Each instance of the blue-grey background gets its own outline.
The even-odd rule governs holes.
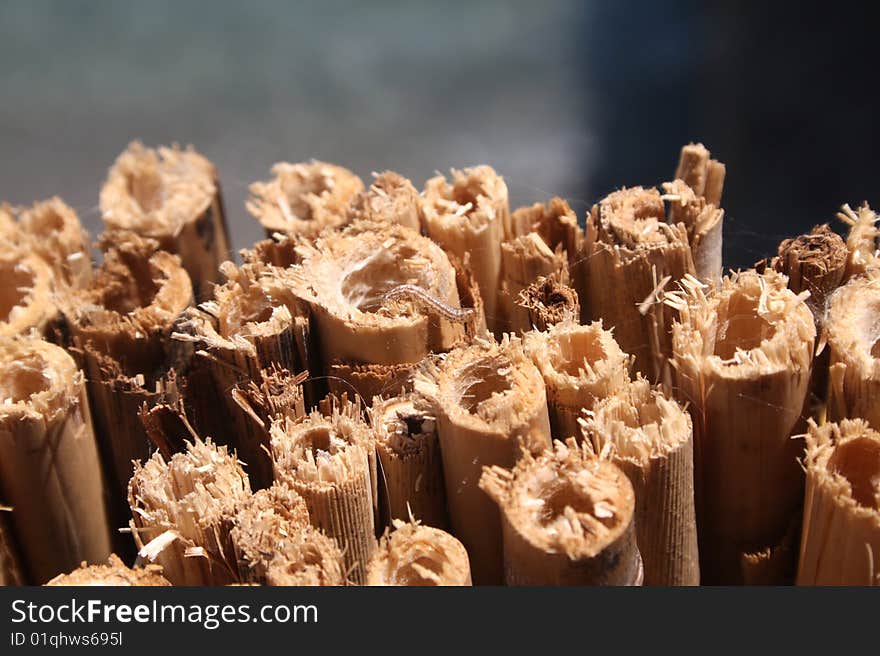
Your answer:
[[[672,175],[681,143],[701,139],[727,165],[725,253],[729,265],[745,265],[774,248],[781,237],[832,219],[837,206],[869,199],[878,204],[875,24],[868,6],[810,3],[764,7],[763,3],[629,0],[595,2],[515,0],[511,2],[354,2],[277,3],[216,1],[212,2],[0,2],[0,199],[22,205],[57,193],[76,208],[93,235],[100,227],[96,196],[106,169],[129,141],[192,143],[219,166],[235,248],[246,246],[262,235],[242,207],[249,182],[266,177],[273,161],[321,158],[348,166],[363,176],[390,167],[412,178],[417,186],[437,170],[479,163],[491,163],[506,177],[515,205],[565,195],[582,216],[592,202],[618,185],[655,184]]]

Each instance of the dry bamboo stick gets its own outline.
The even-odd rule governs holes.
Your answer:
[[[286,482],[305,499],[312,525],[336,540],[343,551],[348,576],[356,584],[363,584],[367,565],[376,547],[375,530],[375,515],[377,494],[375,438],[371,427],[363,421],[361,406],[342,400],[321,412],[316,410],[296,421],[285,417],[272,423],[271,440],[276,480]]]
[[[326,228],[340,227],[347,222],[347,214],[350,203],[365,188],[360,178],[345,168],[323,162],[313,161],[293,164],[285,162],[276,163],[271,170],[273,177],[270,181],[253,183],[250,188],[251,197],[247,203],[247,209],[261,224],[269,237],[278,232],[286,235],[313,238]]]
[[[83,565],[69,573],[60,575],[54,578],[45,585],[50,586],[129,586],[148,587],[171,586],[170,582],[162,576],[162,567],[157,565],[149,565],[142,567],[128,568],[118,556],[112,553],[106,564],[89,566]]]
[[[72,358],[63,349],[40,340],[3,338],[0,343],[0,494],[3,502],[12,507],[10,522],[31,583],[41,583],[86,561],[92,563],[102,562],[111,554],[109,526],[104,500],[104,486],[87,402],[83,377]]]
[[[413,517],[427,526],[445,529],[449,524],[443,475],[443,468],[436,422],[424,400],[415,394],[406,394],[395,398],[374,400],[371,412],[371,418],[377,434],[377,453],[382,466],[390,511],[390,519],[406,519]]]
[[[305,500],[286,483],[275,483],[271,487],[259,491],[241,503],[235,518],[235,525],[230,534],[237,557],[240,579],[245,582],[263,585],[307,586],[328,585],[345,585],[345,570],[343,556],[336,542],[310,525]]]
[[[477,487],[483,465],[513,466],[524,450],[538,453],[551,445],[550,429],[544,383],[539,371],[525,354],[518,339],[505,337],[500,344],[481,342],[454,350],[436,362],[426,362],[425,370],[418,373],[415,380],[415,390],[431,401],[440,441],[448,508],[453,533],[467,547],[475,584],[497,584],[503,581],[500,515],[497,506]]]
[[[671,353],[670,331],[674,313],[655,301],[664,288],[669,288],[686,275],[695,271],[686,229],[683,224],[668,224],[662,198],[657,190],[635,187],[614,192],[592,208],[587,220],[585,247],[586,266],[584,288],[585,296],[581,298],[583,323],[602,319],[624,351],[635,356],[634,369],[648,377],[653,382],[666,381],[669,377],[667,361]]]
[[[422,200],[419,193],[408,179],[393,171],[386,171],[380,174],[374,174],[374,180],[369,189],[355,197],[348,211],[348,222],[362,220],[403,225],[417,232],[422,231]]]
[[[109,510],[114,524],[121,525],[127,521],[128,511],[124,501],[133,460],[145,459],[150,453],[149,439],[137,415],[144,403],[150,405],[163,395],[164,379],[177,357],[169,336],[175,321],[192,301],[192,289],[189,277],[176,256],[157,250],[157,241],[142,239],[131,233],[112,233],[103,237],[104,261],[87,286],[58,296],[68,343],[87,379],[87,390],[111,502]]]
[[[607,455],[629,478],[635,492],[635,523],[638,547],[643,560],[645,585],[699,585],[699,565],[693,481],[693,434],[691,418],[674,400],[667,399],[659,389],[653,389],[645,379],[639,378],[608,398],[599,402],[583,425],[585,437],[590,440],[596,453]]]
[[[848,585],[873,586],[880,585],[880,434],[860,419],[817,426],[811,422],[806,439],[806,495],[800,556],[797,585]]]
[[[838,421],[844,418],[864,418],[874,429],[880,429],[880,370],[880,348],[877,344],[880,315],[880,270],[872,268],[851,280],[831,295],[827,324],[827,341],[830,354],[828,408],[828,418],[832,421]]]
[[[56,307],[53,297],[56,281],[51,267],[39,256],[22,246],[8,243],[0,249],[0,279],[4,280],[0,288],[0,337],[9,337],[28,334],[43,335],[56,315]]]
[[[580,446],[573,440],[557,444],[537,457],[527,454],[510,470],[496,466],[484,468],[480,485],[500,508],[503,528],[505,581],[509,585],[642,585],[642,568],[636,541],[634,521],[635,498],[632,485],[623,472],[610,462],[596,457],[586,446]]]
[[[471,577],[467,551],[461,543],[451,535],[435,527],[423,526],[417,521],[406,522],[395,519],[393,532],[386,532],[380,542],[379,547],[368,567],[366,584],[372,586],[471,586]]]
[[[663,184],[665,194],[664,199],[670,201],[669,223],[683,223],[687,229],[694,262],[696,276],[705,282],[718,283],[722,272],[722,231],[724,211],[720,207],[726,168],[724,164],[710,157],[710,152],[701,144],[691,143],[682,147],[674,182]]]
[[[161,565],[165,577],[174,585],[221,585],[238,581],[238,572],[230,532],[239,505],[252,494],[248,477],[235,457],[223,446],[218,447],[209,438],[204,441],[195,438],[183,453],[176,453],[167,462],[158,451],[144,464],[136,463],[128,488],[128,499],[132,516],[130,526],[141,559]]]
[[[591,410],[599,400],[614,394],[625,387],[630,380],[629,369],[631,358],[621,350],[610,332],[602,328],[601,321],[587,325],[581,325],[570,319],[551,326],[547,331],[527,333],[523,339],[525,350],[542,374],[545,383],[552,436],[558,440],[581,436],[578,420],[584,409]]]
[[[456,279],[456,270],[442,249],[430,240],[402,226],[361,222],[335,233],[326,233],[313,244],[302,246],[302,263],[283,272],[294,294],[309,304],[312,309],[314,332],[318,335],[323,363],[415,364],[431,352],[448,350],[464,336],[463,322],[473,313],[473,309],[462,309]]]
[[[498,311],[498,294],[501,269],[501,243],[526,231],[514,230],[509,210],[507,187],[503,180],[490,166],[479,166],[461,171],[453,169],[451,184],[441,175],[425,182],[423,212],[427,235],[448,252],[463,261],[468,254],[483,301],[486,321],[489,329],[499,335],[503,323]]]
[[[568,276],[561,276],[552,275],[545,277],[539,277],[518,294],[517,304],[528,313],[528,325],[539,331],[546,331],[551,326],[566,320],[579,321],[581,312],[577,292],[572,288],[568,286]]]
[[[803,473],[797,460],[803,450],[803,441],[790,437],[799,420],[809,381],[815,334],[812,314],[804,301],[806,294],[796,295],[786,288],[787,278],[770,270],[762,275],[749,271],[724,278],[716,293],[706,296],[702,285],[693,278],[685,279],[681,292],[669,294],[666,299],[682,316],[672,329],[678,398],[690,404],[695,436],[695,474],[702,581],[709,584],[742,582],[747,577],[742,568],[750,563],[742,557],[778,545],[784,537],[803,497]]]
[[[564,253],[552,251],[538,233],[532,232],[501,243],[501,271],[499,277],[500,282],[497,311],[505,332],[525,333],[531,328],[528,311],[517,304],[520,293],[539,277],[554,276],[567,276],[567,262]]]
[[[212,284],[218,279],[218,266],[230,256],[230,244],[217,172],[213,164],[190,146],[183,150],[176,145],[152,150],[135,141],[120,155],[110,169],[100,194],[100,206],[104,223],[108,230],[127,230],[159,242],[162,249],[178,255],[191,280],[196,298],[203,299],[209,296]]]

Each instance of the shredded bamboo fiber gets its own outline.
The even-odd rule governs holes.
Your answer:
[[[32,334],[42,337],[49,323],[56,315],[53,293],[56,283],[52,268],[40,257],[21,245],[7,244],[0,248],[0,278],[4,282],[0,287],[0,337]]]
[[[380,174],[374,174],[375,178],[369,189],[357,196],[349,209],[348,221],[367,220],[381,223],[398,224],[418,232],[422,230],[422,201],[419,193],[408,179],[392,171],[386,171]]]
[[[379,547],[368,568],[366,584],[372,586],[471,586],[471,577],[467,552],[462,544],[451,535],[437,528],[422,525],[416,521],[406,522],[395,519],[393,531],[385,534],[380,542]]]
[[[85,564],[67,574],[62,574],[52,579],[45,585],[52,586],[97,586],[154,587],[171,586],[170,582],[162,576],[162,567],[157,565],[147,565],[143,567],[128,568],[118,556],[112,553],[106,564],[86,566]]]

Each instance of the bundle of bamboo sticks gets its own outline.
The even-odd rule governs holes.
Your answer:
[[[722,275],[723,186],[726,170],[701,143],[683,146],[673,179],[656,187],[624,187],[595,202],[582,223],[562,198],[511,209],[505,179],[486,165],[428,179],[422,191],[393,170],[382,172],[369,186],[347,169],[323,162],[277,163],[269,180],[252,184],[247,207],[268,237],[232,258],[217,169],[191,147],[148,148],[135,141],[113,163],[99,197],[106,231],[95,242],[104,255],[99,266],[75,212],[56,198],[23,209],[0,205],[0,460],[0,583],[70,585],[529,585],[880,584],[880,235],[876,216],[868,206],[840,211],[845,240],[824,224],[791,239],[750,269]]]

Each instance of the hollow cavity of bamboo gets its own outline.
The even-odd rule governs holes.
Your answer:
[[[471,577],[467,551],[461,543],[451,535],[437,528],[423,525],[416,521],[406,522],[395,519],[393,532],[386,532],[368,568],[366,582],[369,586],[471,586]]]
[[[539,331],[545,331],[552,325],[568,320],[579,321],[581,311],[577,292],[569,286],[567,277],[552,275],[538,278],[518,294],[517,304],[527,312],[528,326]]]
[[[3,283],[0,287],[0,337],[12,337],[18,335],[28,335],[43,336],[57,313],[55,300],[53,295],[58,283],[52,269],[43,259],[24,246],[13,244],[6,244],[0,251],[0,279]]]

